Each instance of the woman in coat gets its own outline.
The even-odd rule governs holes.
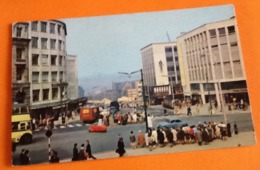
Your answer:
[[[123,139],[121,136],[118,141],[117,147],[118,147],[116,151],[116,153],[118,153],[121,158],[125,152],[124,146],[125,147],[123,140]]]

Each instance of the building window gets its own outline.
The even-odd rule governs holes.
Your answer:
[[[232,47],[237,46],[237,42],[231,42],[230,45]]]
[[[59,40],[59,46],[58,47],[60,51],[62,48],[62,42],[63,41]]]
[[[17,61],[20,61],[24,59],[23,54],[24,49],[22,48],[16,48],[16,57]]]
[[[50,48],[52,49],[56,49],[56,40],[55,39],[51,39],[50,42]]]
[[[169,66],[168,69],[168,71],[174,71],[174,66]]]
[[[57,82],[57,72],[52,72],[51,74],[52,82]]]
[[[172,57],[168,57],[167,56],[166,61],[169,62],[173,61],[173,58]]]
[[[48,100],[49,100],[49,89],[43,89],[43,101]]]
[[[39,101],[40,90],[33,90],[33,102]]]
[[[56,65],[56,60],[57,56],[55,55],[51,55],[51,65]]]
[[[229,35],[230,34],[234,34],[235,32],[235,27],[233,26],[229,26],[231,27],[227,27]]]
[[[38,59],[39,61],[39,55],[37,54],[32,54],[32,65],[34,65],[34,66],[39,64]]]
[[[44,65],[48,65],[48,55],[44,54],[43,54],[41,59],[41,63],[44,67]]]
[[[32,82],[34,83],[38,83],[39,81],[39,72],[32,72]]]
[[[25,70],[25,66],[19,65],[16,67],[16,79],[17,81],[22,80],[22,76],[23,76]]]
[[[45,22],[41,22],[41,32],[45,32],[46,34],[47,30],[47,23]]]
[[[47,38],[41,38],[41,48],[43,49],[47,49]]]
[[[37,31],[37,27],[38,23],[36,20],[36,22],[32,22],[31,25],[31,31]]]
[[[165,47],[165,52],[167,53],[168,52],[172,52],[172,47]]]
[[[16,30],[16,37],[21,37],[22,33],[22,27],[17,27]]]
[[[38,38],[36,37],[32,37],[32,48],[38,48]]]
[[[214,29],[210,30],[209,31],[210,37],[213,37],[211,38],[216,37],[216,30]]]
[[[58,88],[52,88],[52,98],[53,100],[58,99]]]
[[[60,72],[60,80],[62,83],[63,79],[63,72]]]
[[[174,52],[177,52],[177,48],[178,47],[174,46]]]
[[[49,72],[42,72],[42,82],[48,82],[48,80]]]
[[[51,34],[55,34],[55,24],[54,23],[50,23],[50,32]]]
[[[59,65],[61,66],[63,62],[63,56],[59,56]]]
[[[225,28],[220,28],[218,30],[219,32],[219,36],[223,36],[227,33],[225,33]]]
[[[62,26],[58,25],[58,33],[60,36],[61,32],[61,27]]]

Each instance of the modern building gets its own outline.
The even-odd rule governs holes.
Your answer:
[[[215,101],[219,104],[223,102],[228,103],[233,102],[233,100],[239,101],[242,99],[247,102],[249,102],[247,88],[245,71],[238,31],[237,25],[235,17],[222,21],[212,23],[208,23],[183,34],[177,38],[180,66],[182,84],[184,88],[184,92],[186,96],[190,96],[194,104],[199,101],[207,103],[210,101]]]
[[[171,99],[183,97],[182,91],[182,87],[180,85],[181,79],[179,69],[179,64],[178,57],[177,46],[176,42],[165,42],[163,43],[153,43],[146,46],[141,49],[142,60],[143,68],[143,73],[144,85],[146,88],[146,95],[148,92],[149,98],[154,101],[150,102],[160,103],[166,97],[170,95]]]
[[[68,85],[67,90],[67,95],[68,99],[77,99],[79,97],[78,94],[78,79],[77,62],[77,57],[73,55],[67,55],[66,58],[66,73]]]
[[[21,96],[25,96],[22,103],[26,103],[30,106],[31,112],[33,117],[41,117],[52,112],[60,111],[61,106],[64,106],[68,99],[67,92],[68,83],[66,73],[66,59],[67,55],[66,48],[66,38],[67,32],[65,23],[55,20],[49,20],[47,21],[19,22],[13,24],[12,35],[13,42],[12,53],[12,79],[13,103],[17,102],[17,94]],[[18,92],[19,90],[24,92]]]

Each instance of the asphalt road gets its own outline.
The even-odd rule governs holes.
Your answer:
[[[117,146],[117,142],[119,134],[123,137],[124,141],[126,147],[130,147],[130,143],[129,138],[130,131],[134,131],[135,134],[137,134],[139,130],[145,131],[145,124],[144,123],[140,124],[131,124],[123,126],[122,125],[112,126],[108,127],[107,133],[89,133],[88,130],[89,125],[82,124],[83,126],[75,126],[71,128],[69,127],[62,129],[57,129],[53,130],[53,134],[51,138],[51,148],[55,149],[58,153],[59,159],[68,159],[72,157],[72,152],[74,143],[78,143],[78,149],[82,143],[84,143],[88,139],[91,145],[93,154],[100,152],[115,150]],[[16,151],[13,155],[13,165],[19,165],[19,155],[22,148],[30,149],[31,164],[35,164],[44,163],[48,162],[48,139],[45,135],[45,131],[34,132],[34,138],[32,143],[27,145],[18,145]],[[250,113],[241,113],[237,114],[227,114],[228,121],[232,124],[235,120],[238,125],[239,131],[244,132],[249,131],[253,131],[253,127],[251,115]],[[223,121],[223,115],[208,115],[192,116],[188,117],[184,115],[178,116],[185,121],[190,125],[196,125],[200,122],[209,121],[214,121],[219,122]],[[151,109],[147,111],[155,116],[153,122],[153,127],[157,127],[157,124],[162,121],[165,121],[165,119],[173,115],[163,116],[162,113],[162,109]],[[80,122],[75,122],[72,124],[81,124]]]

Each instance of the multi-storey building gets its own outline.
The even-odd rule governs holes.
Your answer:
[[[70,99],[77,99],[78,97],[78,81],[77,64],[77,57],[72,55],[67,55],[66,58],[66,73],[68,85],[67,90],[67,97]]]
[[[67,99],[67,90],[68,82],[66,79],[66,38],[67,32],[65,23],[55,20],[50,20],[48,21],[42,21],[24,22],[14,23],[12,32],[13,44],[12,56],[13,60],[12,65],[13,75],[12,79],[13,89],[13,102],[17,102],[17,94],[21,94],[18,90],[20,89],[24,89],[22,94],[25,94],[25,99],[22,103],[27,103],[31,109],[32,116],[39,117],[39,115],[43,116],[54,111],[64,105],[61,103],[66,103]]]
[[[223,102],[228,103],[234,100],[238,101],[242,99],[248,102],[248,97],[245,72],[243,59],[241,51],[240,43],[236,19],[233,17],[227,20],[205,24],[201,26],[183,34],[177,38],[181,74],[185,95],[190,96],[196,103],[199,99],[204,103],[214,100],[219,104]]]
[[[179,69],[179,64],[178,57],[177,46],[175,42],[167,42],[163,43],[154,43],[147,46],[141,49],[142,61],[143,67],[143,71],[144,85],[146,88],[146,92],[150,97],[151,100],[159,100],[160,103],[164,98],[170,94],[171,98],[176,98],[177,95],[181,95],[177,97],[178,98],[184,96],[179,94],[183,93],[182,92],[182,88],[180,85],[181,79]]]

